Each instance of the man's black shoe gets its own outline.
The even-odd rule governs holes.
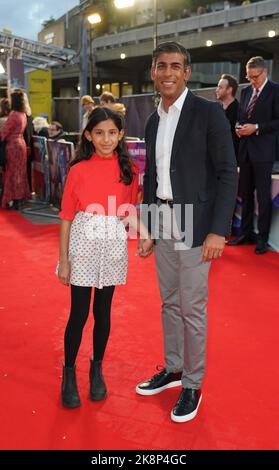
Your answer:
[[[237,239],[229,240],[226,244],[229,246],[236,246],[244,244],[253,244],[253,242],[250,236],[244,235],[242,235],[236,238]]]
[[[171,413],[171,419],[176,422],[186,422],[192,420],[196,416],[202,397],[201,390],[199,389],[195,390],[195,389],[186,388],[181,391],[181,393]]]
[[[255,254],[262,254],[266,253],[268,249],[267,244],[267,243],[261,240],[262,241],[257,241],[256,247],[255,250]]]
[[[182,372],[178,372],[174,373],[170,372],[167,372],[165,368],[163,370],[148,380],[137,385],[136,388],[136,393],[143,395],[154,395],[159,393],[166,389],[174,387],[181,385],[181,380]]]

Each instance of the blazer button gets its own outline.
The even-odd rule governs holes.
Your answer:
[[[171,173],[174,173],[176,170],[175,169],[171,169]]]

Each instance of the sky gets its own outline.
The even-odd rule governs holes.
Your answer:
[[[13,35],[22,37],[28,39],[37,40],[37,34],[42,28],[42,22],[49,19],[52,15],[56,19],[58,18],[75,6],[79,4],[79,0],[10,0],[0,0],[0,32],[5,28],[10,29]]]

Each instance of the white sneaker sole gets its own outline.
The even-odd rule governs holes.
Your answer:
[[[199,399],[199,400],[198,404],[196,408],[193,412],[183,416],[177,416],[173,414],[173,410],[171,413],[171,417],[172,421],[180,423],[189,421],[195,418],[196,414],[197,416],[198,409],[202,399],[202,394]]]
[[[156,389],[152,390],[145,390],[140,388],[139,385],[135,388],[137,394],[147,396],[155,395],[158,394],[167,389],[179,386],[183,385],[182,384],[181,380],[177,381],[175,381],[171,382],[166,385]]]

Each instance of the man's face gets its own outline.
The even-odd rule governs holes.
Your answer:
[[[181,53],[163,53],[158,56],[156,64],[153,65],[151,69],[151,76],[154,82],[156,88],[160,93],[163,100],[165,99],[172,103],[174,103],[183,92],[185,88],[185,83],[189,79],[191,72],[190,66],[184,67],[184,57]]]
[[[223,101],[226,99],[229,94],[231,94],[231,87],[229,87],[228,81],[225,79],[224,79],[219,80],[219,81],[215,91],[216,97],[218,100]]]
[[[259,89],[263,84],[267,76],[267,69],[265,68],[252,68],[246,67],[246,78],[250,83],[253,87]]]

